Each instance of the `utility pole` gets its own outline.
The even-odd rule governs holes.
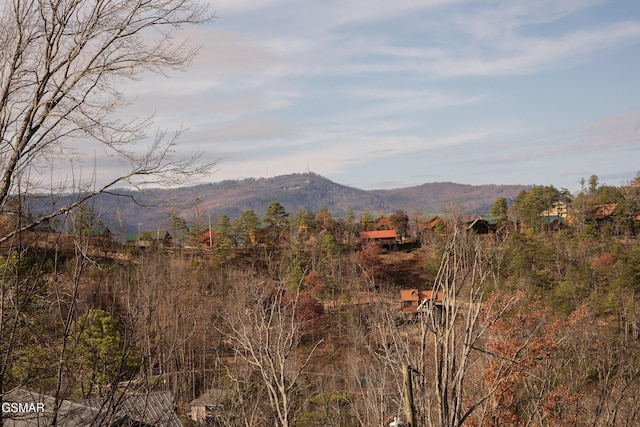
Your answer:
[[[411,369],[408,364],[403,364],[403,373],[405,393],[405,410],[407,418],[407,422],[409,427],[416,427],[413,399],[412,381],[411,374]]]

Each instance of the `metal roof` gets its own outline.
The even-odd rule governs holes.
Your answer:
[[[215,405],[219,404],[224,397],[229,394],[229,390],[213,388],[208,390],[203,393],[197,398],[190,402],[190,406],[206,406]]]
[[[40,412],[7,412],[3,413],[3,420],[4,426],[11,427],[33,427],[38,426],[51,425],[54,417],[56,406],[58,406],[57,415],[57,425],[68,427],[83,427],[95,425],[109,424],[107,417],[109,415],[105,412],[67,400],[57,400],[53,397],[37,393],[22,389],[15,389],[11,391],[4,393],[2,397],[3,402],[13,402],[25,404],[38,403],[44,404],[44,410]],[[123,416],[119,414],[114,414],[112,421],[113,425],[123,425],[125,421]]]
[[[109,403],[116,408],[117,413],[125,416],[144,426],[183,427],[176,413],[176,402],[170,392],[150,392],[152,393],[126,395],[120,398],[114,398],[112,402],[105,402],[105,399],[91,399],[78,402],[93,409],[101,410],[106,410]]]
[[[485,215],[481,216],[479,218],[488,224],[492,225],[496,225],[499,222],[500,218],[499,216]]]
[[[3,402],[13,402],[25,404],[44,404],[43,410],[39,412],[22,412],[18,413],[4,412],[3,417],[4,427],[34,427],[52,424],[57,402],[57,425],[68,427],[106,426],[167,427],[183,427],[175,411],[175,402],[170,392],[156,392],[145,394],[135,394],[107,401],[106,398],[84,400],[80,401],[57,400],[53,397],[21,389],[15,389],[2,395]]]
[[[360,232],[359,238],[364,239],[386,239],[393,238],[393,239],[397,238],[397,234],[395,230],[376,230],[374,231],[366,231]]]

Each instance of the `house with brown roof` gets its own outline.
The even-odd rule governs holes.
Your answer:
[[[593,205],[593,214],[595,219],[603,219],[611,216],[618,205],[614,203],[608,204]]]
[[[605,220],[611,217],[617,206],[617,203],[611,203],[607,204],[593,205],[593,218],[597,221]]]
[[[429,220],[425,222],[416,221],[416,231],[417,237],[421,240],[426,237],[428,233],[436,233],[442,235],[446,235],[450,225],[448,221],[440,216],[436,215]]]
[[[207,248],[212,247],[216,245],[216,238],[217,236],[215,230],[207,229],[198,234],[198,242],[202,248]]]
[[[616,203],[610,203],[606,204],[593,205],[590,217],[595,223],[596,227],[600,227],[608,223],[613,223],[615,220],[615,215],[620,213],[621,217],[626,214],[622,212],[615,212],[619,205]],[[634,212],[632,217],[634,221],[640,222],[640,215],[635,215],[636,212]]]
[[[612,224],[614,221],[614,212],[617,207],[617,203],[610,203],[604,204],[593,205],[587,217],[598,229],[603,226],[607,224]]]
[[[373,231],[361,231],[359,234],[360,243],[364,246],[372,242],[377,244],[383,246],[390,248],[396,248],[399,241],[396,230],[375,230]]]
[[[394,228],[389,217],[385,216],[381,216],[375,220],[373,228],[376,230],[389,230],[394,229]]]
[[[404,313],[414,313],[419,311],[429,304],[440,305],[442,304],[443,296],[443,292],[441,291],[411,289],[400,290],[401,310]]]

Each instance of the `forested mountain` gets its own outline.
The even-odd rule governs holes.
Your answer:
[[[134,192],[127,190],[117,190],[109,194],[102,194],[93,199],[91,204],[95,213],[115,231],[135,231],[139,223],[144,228],[166,227],[171,214],[178,215],[190,223],[206,223],[210,215],[214,220],[221,215],[237,218],[244,210],[251,209],[262,217],[270,203],[277,201],[289,212],[296,212],[300,209],[315,212],[324,205],[337,217],[345,217],[350,208],[357,216],[366,210],[380,213],[391,212],[401,209],[413,216],[417,214],[434,214],[450,209],[454,203],[462,213],[486,214],[498,196],[513,200],[523,190],[530,187],[519,185],[466,185],[447,182],[425,184],[418,186],[386,190],[373,190],[367,191],[339,184],[314,173],[284,175],[272,178],[248,179],[198,185],[173,189],[156,189],[143,192]],[[51,203],[47,198],[38,203]],[[115,197],[113,193],[121,194],[126,197]]]

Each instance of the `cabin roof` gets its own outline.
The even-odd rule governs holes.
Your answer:
[[[374,231],[366,231],[360,232],[360,239],[393,239],[397,238],[397,234],[395,230],[376,230]]]
[[[601,219],[606,218],[612,215],[617,206],[617,204],[613,203],[608,204],[595,205],[594,208],[594,214],[596,219]]]
[[[206,406],[218,404],[223,399],[226,394],[228,394],[228,390],[222,389],[215,388],[207,390],[198,397],[190,402],[190,406]]]
[[[167,427],[183,427],[175,411],[175,401],[173,396],[170,392],[164,391],[141,394],[131,394],[121,398],[116,398],[117,408],[117,412],[119,416],[124,416],[145,426],[160,425]],[[88,399],[77,403],[97,411],[104,411],[107,403],[104,398],[98,398],[94,399]]]

